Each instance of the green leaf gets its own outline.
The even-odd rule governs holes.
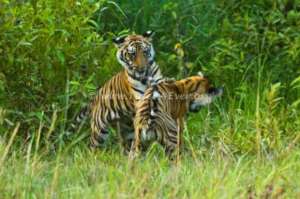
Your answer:
[[[24,41],[20,41],[17,46],[32,46],[32,43]]]
[[[291,86],[295,86],[296,84],[300,83],[300,76],[298,77],[291,82]]]
[[[299,103],[300,105],[300,99],[296,100],[296,101],[292,103],[292,107],[296,107],[294,108],[298,107]]]
[[[99,25],[93,20],[91,19],[87,21],[97,30],[99,30]]]
[[[65,63],[65,56],[63,52],[59,50],[57,51],[56,52],[57,56],[60,62],[63,64]]]

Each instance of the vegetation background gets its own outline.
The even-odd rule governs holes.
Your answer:
[[[300,0],[167,0],[155,1],[129,0],[116,1],[97,0],[0,0],[0,198],[209,198],[300,198],[300,118]],[[121,69],[116,59],[116,50],[110,40],[116,36],[134,32],[141,33],[150,29],[155,31],[154,44],[156,51],[156,59],[166,76],[180,78],[202,71],[217,85],[225,85],[225,95],[214,104],[198,113],[189,116],[185,133],[185,149],[179,163],[175,164],[167,160],[159,146],[154,145],[145,156],[131,164],[121,152],[115,133],[105,149],[92,153],[88,147],[88,124],[74,133],[70,133],[70,124],[81,107],[87,103],[98,87]]]

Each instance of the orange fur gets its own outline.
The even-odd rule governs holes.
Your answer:
[[[201,76],[193,76],[188,78],[171,83],[169,82],[162,82],[147,89],[142,99],[137,104],[137,109],[134,121],[135,131],[135,142],[133,150],[134,154],[138,152],[140,147],[146,142],[157,141],[164,145],[169,152],[173,152],[176,146],[179,148],[182,143],[182,135],[184,124],[184,118],[189,109],[192,102],[199,102],[201,105],[203,99],[208,96],[210,85],[207,79]]]

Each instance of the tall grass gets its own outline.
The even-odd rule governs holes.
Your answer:
[[[140,1],[114,1],[100,0],[68,1],[39,0],[35,1],[0,1],[0,194],[0,198],[188,198],[298,198],[300,193],[299,186],[299,163],[300,119],[299,115],[300,93],[300,32],[300,7],[298,1],[269,1],[201,0],[148,2]],[[184,148],[178,165],[170,162],[159,145],[153,145],[146,155],[131,163],[123,154],[114,131],[105,148],[95,152],[89,151],[88,144],[89,127],[84,123],[76,132],[70,133],[70,124],[78,111],[104,82],[121,69],[115,57],[115,49],[110,41],[114,36],[135,32],[139,33],[149,29],[155,30],[154,44],[157,54],[156,59],[166,76],[181,78],[201,70],[207,75],[215,85],[224,85],[225,91],[223,97],[210,106],[187,118],[187,127],[184,133]]]
[[[10,149],[12,137],[5,149],[1,148],[0,152],[2,161],[0,182],[1,198],[112,198],[213,198],[299,198],[299,150],[291,150],[280,159],[263,157],[258,161],[255,155],[244,154],[239,156],[231,154],[223,140],[215,141],[213,147],[209,147],[204,155],[201,146],[192,144],[193,148],[187,147],[185,152],[179,164],[172,163],[164,155],[163,150],[157,144],[143,157],[132,162],[118,150],[112,148],[105,151],[92,152],[84,145],[80,144],[67,150],[68,146],[62,148],[55,155],[41,149],[36,152],[32,144],[38,140],[33,141],[24,148],[26,152]],[[17,127],[12,136],[19,132]],[[6,155],[9,148],[9,156]]]

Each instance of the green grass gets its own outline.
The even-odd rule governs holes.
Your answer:
[[[212,150],[204,157],[200,155],[193,156],[188,152],[184,153],[181,161],[177,163],[171,162],[157,151],[131,162],[123,155],[119,151],[91,152],[84,147],[76,147],[69,151],[62,151],[54,155],[40,153],[34,154],[17,151],[11,152],[3,165],[1,165],[0,191],[1,198],[142,198],[248,198],[252,195],[259,196],[263,198],[298,198],[300,194],[300,154],[299,150],[292,150],[281,158],[264,158],[258,161],[256,157],[244,155],[231,157],[219,149]],[[194,151],[197,155],[199,151],[198,147]],[[0,154],[3,155],[3,147]]]
[[[300,198],[299,182],[300,146],[300,0],[172,0],[152,1],[148,3],[137,0],[112,1],[108,0],[84,0],[80,1],[60,0],[40,0],[36,1],[2,0],[0,6],[0,198],[167,198]],[[116,50],[111,41],[115,36],[133,32],[140,33],[150,29],[156,33],[153,39],[157,61],[165,76],[180,78],[203,71],[215,86],[224,85],[225,91],[222,98],[209,107],[189,116],[187,120],[187,129],[184,133],[184,148],[179,163],[168,161],[160,146],[155,145],[145,154],[132,163],[123,154],[114,131],[106,147],[95,152],[88,150],[89,127],[85,126],[76,132],[70,133],[70,125],[79,109],[86,104],[97,88],[122,69],[115,56]]]
[[[265,128],[271,131],[270,126],[264,127],[262,121],[270,120],[262,115],[259,120],[248,118],[246,112],[238,109],[231,117],[221,105],[222,100],[196,114],[191,114],[187,122],[187,129],[184,133],[184,149],[178,162],[170,161],[159,145],[155,144],[144,154],[134,160],[130,160],[123,154],[115,134],[105,148],[93,151],[88,148],[88,141],[85,137],[86,133],[77,132],[69,137],[61,137],[49,142],[50,132],[59,129],[53,116],[51,126],[44,126],[45,121],[41,120],[40,125],[25,142],[20,144],[18,137],[22,132],[18,124],[2,138],[0,152],[0,198],[7,198],[161,198],[296,198],[300,197],[300,151],[298,145],[300,138],[299,133],[295,132],[299,126],[293,126],[290,134],[297,136],[287,138],[268,135]],[[255,140],[258,128],[262,138]],[[287,129],[289,125],[298,125],[293,122],[282,126]],[[281,140],[280,144],[274,145],[274,139]],[[256,147],[258,140],[260,148]]]

